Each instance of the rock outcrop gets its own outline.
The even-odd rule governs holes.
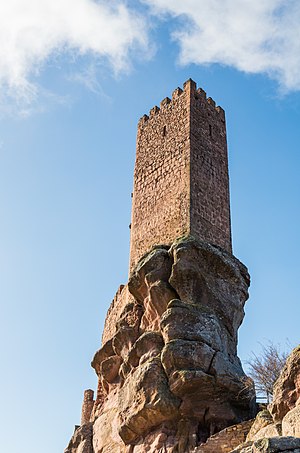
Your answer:
[[[290,410],[284,417],[282,421],[282,431],[283,435],[287,436],[291,436],[300,437],[300,405],[299,405],[293,409]]]
[[[250,419],[255,413],[255,395],[252,381],[244,373],[237,355],[237,331],[244,317],[244,304],[248,297],[249,276],[246,267],[233,256],[219,247],[187,237],[177,241],[170,247],[158,246],[140,260],[130,277],[128,284],[122,288],[109,311],[104,330],[104,342],[100,350],[96,352],[92,364],[99,378],[98,394],[90,420],[93,424],[93,453],[118,452],[174,452],[183,453],[191,451],[206,441],[208,437],[231,425]]]
[[[264,436],[260,437],[260,433],[267,429],[272,425],[273,425],[273,420],[269,411],[265,409],[259,412],[256,417],[247,436],[246,441],[251,441],[256,440]]]
[[[282,371],[274,386],[273,393],[273,402],[269,406],[269,410],[273,417],[274,421],[281,421],[288,412],[300,404],[300,345],[294,349],[288,358]]]
[[[273,402],[268,406],[268,410],[264,410],[258,414],[246,438],[246,442],[233,451],[236,453],[250,453],[289,452],[300,453],[300,345],[292,351],[273,388]]]
[[[65,450],[65,453],[94,453],[92,440],[93,436],[93,428],[92,423],[87,423],[81,426],[76,426],[74,433],[70,441],[68,446]]]

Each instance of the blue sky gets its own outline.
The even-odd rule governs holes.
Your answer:
[[[1,449],[8,453],[51,453],[63,451],[79,419],[84,388],[96,388],[96,377],[90,366],[91,357],[99,347],[105,314],[119,284],[127,282],[130,211],[137,120],[191,76],[226,111],[228,135],[232,222],[234,254],[248,266],[252,279],[245,319],[239,333],[239,355],[244,362],[268,340],[285,347],[288,338],[292,345],[298,344],[300,219],[299,205],[300,81],[300,38],[299,33],[300,5],[295,1],[268,0],[251,2],[190,0],[184,2],[159,0],[111,2],[111,6],[90,0],[28,1],[13,0],[0,8],[0,165],[1,253],[0,257],[1,329],[0,421],[2,428]]]

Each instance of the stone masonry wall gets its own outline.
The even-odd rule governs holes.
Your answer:
[[[206,99],[206,93],[200,89],[196,90],[196,84],[192,84],[191,89],[191,202],[191,213],[190,217],[191,227],[191,234],[221,246],[230,252],[232,251],[231,242],[231,233],[229,187],[226,129],[224,109],[216,106],[214,101],[210,98]]]
[[[160,108],[154,107],[150,112],[149,118],[145,115],[140,121],[138,126],[136,160],[135,165],[131,231],[130,270],[137,263],[138,259],[150,249],[154,244],[170,244],[176,238],[188,233],[189,225],[189,152],[190,147],[189,130],[189,91],[178,89],[173,92],[172,101],[166,97],[162,102]]]
[[[244,442],[249,431],[253,423],[253,419],[239,424],[233,425],[227,428],[212,436],[208,439],[206,443],[195,449],[195,453],[228,453],[230,452]]]
[[[94,404],[94,391],[90,389],[84,391],[84,398],[82,406],[81,421],[81,426],[90,422],[90,418],[93,410]]]
[[[127,303],[128,295],[127,287],[124,287],[124,285],[120,285],[114,297],[106,315],[106,317],[102,337],[102,343],[106,343],[115,333],[117,328],[116,325],[116,319],[118,319],[119,313]]]
[[[165,98],[158,107],[151,109],[149,117],[145,114],[139,122],[138,127],[132,210],[130,255],[130,272],[141,257],[157,244],[170,245],[175,239],[188,234],[192,234],[199,239],[208,241],[221,246],[231,253],[230,209],[225,118],[223,109],[217,107],[211,98],[206,99],[205,91],[196,88],[196,83],[191,80],[184,83],[183,90],[178,88],[173,92],[172,99]]]

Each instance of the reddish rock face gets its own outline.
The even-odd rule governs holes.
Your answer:
[[[249,419],[255,414],[255,396],[252,381],[245,376],[236,353],[237,331],[244,317],[244,304],[248,296],[249,275],[246,268],[232,255],[220,248],[188,237],[177,241],[169,248],[158,246],[139,261],[120,297],[121,307],[116,299],[107,319],[104,334],[105,342],[100,350],[96,352],[92,364],[99,378],[100,395],[96,400],[91,420],[93,424],[93,448],[95,453],[116,452],[130,452],[137,453],[157,451],[184,453],[196,448],[211,435],[230,425]],[[109,324],[112,319],[115,326]]]
[[[92,423],[87,423],[83,425],[76,427],[73,435],[65,452],[68,453],[94,453],[92,441],[93,435],[93,428]]]
[[[284,367],[279,377],[275,383],[273,390],[273,402],[269,406],[269,410],[273,417],[274,421],[281,421],[286,414],[295,407],[300,404],[300,346],[297,346],[292,352],[288,358]]]

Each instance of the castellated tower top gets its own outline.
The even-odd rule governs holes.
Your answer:
[[[173,92],[172,99],[166,98],[160,103],[160,109],[156,106],[150,110],[149,116],[145,115],[138,122],[137,142],[132,209],[130,256],[130,269],[131,271],[139,259],[155,245],[160,244],[170,245],[176,238],[186,235],[192,235],[197,238],[220,246],[232,253],[230,214],[228,164],[225,117],[224,110],[215,103],[201,88],[197,89],[196,83],[190,79],[183,86],[183,90],[178,88]]]

